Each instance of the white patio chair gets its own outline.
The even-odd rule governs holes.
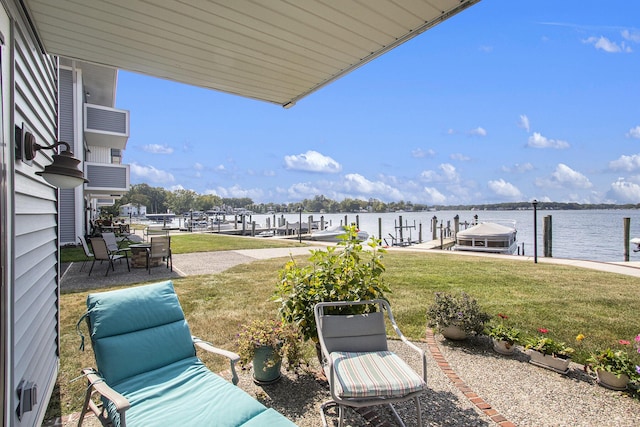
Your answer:
[[[325,302],[317,304],[314,309],[319,341],[324,361],[323,368],[329,383],[332,400],[325,402],[320,409],[324,427],[328,426],[324,410],[331,405],[337,405],[339,410],[339,427],[343,427],[344,406],[357,407],[388,404],[401,426],[405,425],[392,404],[411,399],[415,401],[418,425],[422,425],[419,397],[426,386],[426,357],[424,351],[407,340],[396,325],[389,305],[385,300],[377,299],[369,301],[349,302]],[[422,363],[422,376],[419,375],[396,354],[388,350],[384,316],[385,311],[394,330],[401,340],[420,355]],[[331,314],[338,313],[362,312],[362,305],[370,306],[370,312],[359,314]]]

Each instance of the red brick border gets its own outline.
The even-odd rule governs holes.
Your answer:
[[[509,421],[481,397],[476,394],[455,372],[451,366],[444,357],[441,352],[431,328],[427,328],[426,335],[426,341],[430,352],[435,361],[442,371],[463,394],[466,398],[497,424],[502,427],[515,427],[516,425]]]

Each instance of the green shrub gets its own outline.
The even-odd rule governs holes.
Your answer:
[[[313,250],[309,258],[310,264],[301,266],[292,259],[279,271],[279,280],[274,298],[280,305],[279,312],[283,322],[297,325],[305,340],[312,340],[317,343],[318,339],[313,310],[316,303],[330,301],[357,301],[384,298],[384,292],[391,292],[381,275],[386,270],[382,262],[382,254],[387,251],[379,247],[379,240],[371,239],[367,244],[370,249],[366,251],[357,237],[356,226],[346,226],[344,236],[337,246],[330,246],[325,249]],[[356,306],[358,312],[366,312],[372,308],[366,306]],[[346,314],[345,310],[336,310],[334,314]]]

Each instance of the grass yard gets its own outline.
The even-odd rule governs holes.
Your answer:
[[[501,312],[509,317],[509,321],[528,335],[535,335],[538,328],[548,328],[550,335],[576,347],[575,362],[583,362],[589,351],[616,346],[619,339],[632,340],[640,331],[637,319],[637,305],[640,300],[640,289],[637,278],[566,266],[450,254],[393,251],[385,254],[384,260],[387,270],[383,275],[393,290],[388,296],[398,323],[405,335],[415,340],[423,340],[426,323],[426,311],[437,291],[464,291],[477,298],[484,309],[494,316]],[[234,340],[242,325],[252,319],[276,316],[278,306],[270,300],[274,290],[278,271],[287,260],[281,258],[260,261],[238,266],[219,274],[189,277],[173,281],[193,334],[222,348],[235,349]],[[77,350],[80,343],[75,326],[85,309],[86,292],[62,294],[61,299],[61,364],[57,390],[62,414],[80,411],[85,383],[84,379],[75,381],[82,367],[94,366],[89,337],[85,339],[86,349],[84,353]],[[181,248],[232,245],[222,236],[194,235],[172,237],[172,247]],[[205,362],[214,372],[228,369],[225,360],[205,358]],[[234,238],[245,243],[268,244],[267,240]],[[587,336],[580,346],[574,341],[579,332]],[[315,355],[310,343],[309,356]],[[300,257],[300,262],[305,262],[306,257]]]

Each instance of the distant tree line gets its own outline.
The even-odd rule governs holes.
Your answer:
[[[184,213],[190,210],[199,211],[215,210],[244,209],[259,213],[278,213],[297,212],[301,209],[306,212],[342,213],[351,212],[371,212],[378,213],[402,211],[422,211],[430,209],[441,210],[513,210],[532,209],[532,202],[514,202],[494,204],[460,205],[437,205],[415,204],[409,201],[389,202],[383,202],[374,198],[366,200],[347,198],[339,202],[320,195],[294,203],[254,203],[251,198],[225,198],[210,194],[199,194],[193,191],[182,189],[169,191],[161,187],[152,187],[145,183],[132,185],[129,191],[111,207],[102,208],[103,213],[117,216],[121,205],[130,203],[136,206],[146,206],[148,214],[157,214],[170,212],[177,213]],[[538,202],[538,209],[547,210],[623,209],[640,209],[640,204],[590,204],[547,202]]]

